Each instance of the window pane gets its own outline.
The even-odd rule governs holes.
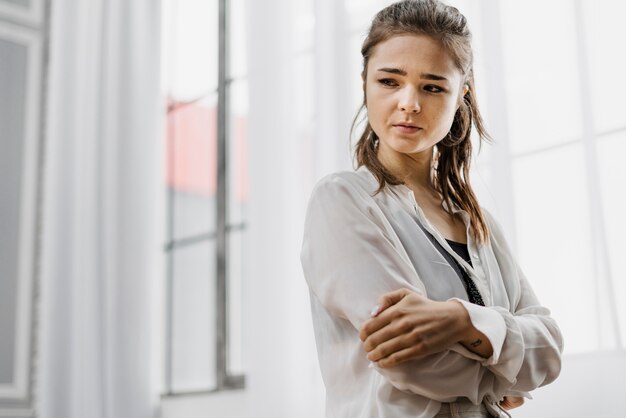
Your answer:
[[[574,145],[551,151],[518,159],[513,162],[513,172],[516,208],[516,225],[519,252],[518,259],[522,268],[541,302],[550,308],[566,338],[565,350],[570,353],[598,349],[598,313],[597,288],[592,267],[593,252],[591,247],[588,205],[582,146]]]
[[[626,14],[626,3],[621,0],[611,0],[603,1],[600,6],[597,1],[584,0],[585,27],[587,34],[587,44],[589,61],[591,92],[596,128],[599,132],[626,127],[626,114],[624,110],[623,99],[626,95],[626,84],[622,82],[623,76],[626,72],[626,48],[616,47],[616,43],[626,38],[626,27],[623,22]]]
[[[502,11],[503,50],[505,59],[508,114],[510,127],[512,151],[516,153],[537,149],[571,140],[581,136],[580,89],[573,8],[574,3],[569,0],[555,0],[551,1],[535,0],[521,1],[508,0],[500,3]]]
[[[621,262],[626,254],[626,221],[624,217],[626,210],[626,165],[624,165],[623,157],[626,153],[626,131],[603,139],[598,142],[598,151],[602,197],[603,211],[608,243],[608,249],[613,290],[611,295],[616,305],[622,340],[622,346],[626,345],[626,304],[622,303],[626,296],[626,283]]]
[[[229,43],[228,47],[229,65],[229,76],[232,78],[239,78],[245,76],[247,71],[246,49],[245,0],[228,0],[228,12],[229,20],[228,24],[229,32]]]
[[[164,0],[171,4],[164,6],[164,11],[170,14],[163,17],[164,23],[164,29],[170,35],[166,35],[167,77],[166,86],[171,97],[179,101],[187,101],[196,99],[216,90],[218,79],[218,27],[219,17],[218,0]]]
[[[172,336],[172,390],[176,392],[213,389],[216,385],[216,373],[215,366],[216,352],[215,305],[216,307],[215,258],[216,247],[215,240],[205,242],[174,250],[173,256],[174,281],[173,285]]]
[[[168,116],[167,184],[173,193],[173,206],[171,214],[174,226],[172,239],[180,239],[200,234],[215,233],[216,189],[216,129],[217,95],[211,95],[204,100],[187,104],[173,104],[173,109]]]

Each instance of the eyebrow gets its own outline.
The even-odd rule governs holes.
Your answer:
[[[422,73],[420,76],[421,78],[429,80],[444,81],[448,81],[447,78],[436,74],[426,73]],[[397,74],[402,76],[406,76],[408,74],[405,70],[397,68],[380,68],[376,71],[381,71],[393,74]]]

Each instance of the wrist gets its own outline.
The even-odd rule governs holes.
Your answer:
[[[472,352],[486,359],[493,355],[493,348],[488,337],[476,328],[473,323],[470,314],[468,310],[462,302],[458,300],[453,299],[449,302],[455,302],[455,317],[458,324],[458,342]]]
[[[467,310],[460,301],[456,300],[450,300],[452,311],[452,316],[453,316],[457,331],[457,342],[468,344],[472,338],[471,331],[472,326],[470,316]]]

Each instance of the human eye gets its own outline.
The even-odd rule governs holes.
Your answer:
[[[379,79],[378,82],[383,85],[386,86],[390,87],[394,87],[398,85],[395,80],[387,78],[383,78],[385,79]]]
[[[427,85],[423,88],[427,91],[431,93],[440,93],[445,92],[445,89],[437,85],[435,85],[429,84],[431,85]]]

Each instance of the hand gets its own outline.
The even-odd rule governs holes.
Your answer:
[[[524,398],[522,397],[510,396],[505,396],[501,402],[499,403],[502,408],[506,410],[510,410],[520,406],[524,404]]]
[[[433,301],[419,294],[407,289],[402,289],[383,295],[379,300],[378,309],[372,313],[373,318],[365,322],[360,331],[360,338],[367,353],[369,361],[378,362],[378,367],[391,367],[403,362],[445,350],[464,338],[467,325],[464,321],[469,321],[467,312],[461,304],[453,301],[445,302]]]

